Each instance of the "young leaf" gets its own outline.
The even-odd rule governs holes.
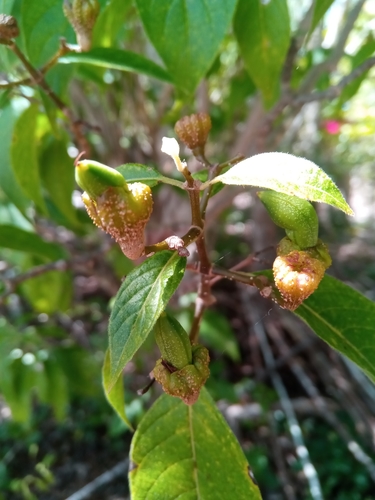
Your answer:
[[[272,153],[264,153],[253,156],[240,162],[223,174],[218,176],[207,184],[213,184],[217,182],[232,185],[245,185],[258,186],[311,201],[322,202],[329,204],[343,211],[350,216],[353,212],[343,197],[340,191],[329,176],[315,164],[309,160],[284,153],[274,152]],[[201,189],[207,187],[206,183],[201,185]]]
[[[38,106],[33,104],[22,113],[16,122],[14,128],[11,147],[11,158],[13,170],[17,180],[22,189],[39,208],[45,212],[46,208],[41,191],[35,132],[36,128],[38,112]]]
[[[254,481],[246,459],[236,439],[205,388],[204,387],[197,402],[191,406],[187,406],[179,399],[165,395],[159,398],[142,420],[134,436],[131,447],[131,470],[129,475],[132,500],[143,500],[147,498],[180,499],[226,500],[231,499],[261,500],[260,492]]]
[[[347,285],[331,277],[326,275],[321,282],[317,291],[308,298],[294,313],[299,316],[326,342],[332,347],[345,355],[354,362],[375,382],[375,351],[373,347],[375,343],[375,303],[371,301]]]
[[[192,93],[213,62],[233,16],[237,0],[212,0],[208,3],[204,0],[166,0],[162,1],[156,0],[137,0],[136,3],[148,36],[166,65],[168,70],[177,86]]]
[[[8,248],[32,254],[37,256],[44,257],[51,260],[57,260],[65,257],[65,253],[63,248],[56,244],[44,241],[39,235],[10,225],[0,225],[0,247]]]
[[[108,390],[110,378],[110,353],[107,349],[105,356],[102,373],[102,379],[104,391],[108,402],[116,412],[117,414],[130,429],[133,429],[126,415],[125,410],[124,390],[122,377],[118,378],[111,391]]]
[[[63,12],[61,0],[38,0],[37,2],[31,1],[22,2],[21,13],[21,31],[23,36],[27,54],[33,64],[39,66],[43,64],[55,54],[58,48],[60,37],[68,38],[68,42],[74,42],[74,35],[71,27]]]
[[[26,196],[18,183],[11,165],[10,149],[11,145],[14,124],[16,121],[16,114],[12,107],[9,105],[0,111],[0,143],[2,148],[2,152],[0,155],[0,184],[1,188],[12,203],[24,214],[30,204],[30,200]]]
[[[289,14],[286,0],[274,0],[270,1],[254,0],[240,0],[234,20],[234,28],[246,69],[254,82],[262,93],[266,106],[269,107],[276,100],[279,89],[279,77],[289,47],[290,37]]]
[[[179,284],[185,271],[186,259],[181,257],[175,252],[165,251],[156,254],[129,273],[117,294],[109,322],[109,347],[111,367],[107,388],[111,390],[125,366],[142,344],[152,329],[156,321],[166,306]]]
[[[68,53],[60,58],[58,62],[67,64],[74,63],[83,63],[105,68],[138,73],[143,74],[167,82],[172,82],[171,77],[164,69],[152,61],[140,55],[133,52],[112,48],[99,47],[86,52],[78,53]]]
[[[184,190],[184,186],[183,182],[170,178],[166,177],[161,174],[154,168],[150,166],[146,166],[141,164],[127,163],[129,164],[120,165],[117,169],[123,176],[127,182],[142,182],[152,187],[159,183],[157,182],[162,182],[179,187]]]

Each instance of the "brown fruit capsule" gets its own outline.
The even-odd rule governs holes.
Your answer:
[[[208,135],[212,126],[210,116],[206,113],[198,113],[183,117],[175,125],[175,131],[179,138],[192,150],[194,154],[203,154]]]
[[[19,34],[19,30],[17,22],[17,20],[12,16],[4,14],[0,14],[0,38],[2,38],[6,40],[11,40],[12,38],[16,38]]]

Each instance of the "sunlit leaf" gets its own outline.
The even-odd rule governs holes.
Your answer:
[[[142,344],[152,329],[156,321],[166,306],[179,284],[185,271],[186,259],[171,251],[164,251],[156,254],[145,261],[139,266],[129,273],[117,294],[109,322],[109,345],[111,368],[107,387],[110,391],[125,366]]]
[[[203,78],[213,62],[222,41],[228,29],[233,16],[237,0],[211,0],[207,2],[203,0],[137,0],[136,4],[147,33],[151,41],[166,65],[169,72],[177,86],[190,92],[194,91],[199,82]]]
[[[223,174],[213,179],[210,184],[218,182],[231,185],[248,185],[271,189],[278,192],[296,196],[307,200],[327,203],[353,216],[353,212],[346,202],[337,186],[327,174],[311,161],[285,153],[273,152],[275,153],[265,153],[253,156],[240,162]]]
[[[179,399],[164,395],[159,398],[142,420],[133,438],[131,449],[131,470],[129,475],[132,500],[140,500],[161,498],[166,500],[183,499],[225,500],[234,499],[261,500],[259,489],[255,484],[248,464],[239,444],[207,391],[203,389],[197,402],[191,406],[187,406]]]

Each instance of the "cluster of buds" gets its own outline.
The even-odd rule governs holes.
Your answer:
[[[76,34],[78,44],[83,52],[90,50],[92,41],[92,32],[100,10],[100,5],[98,0],[72,0],[72,3],[68,0],[64,0],[63,7],[63,11],[73,28]]]
[[[160,350],[162,356],[157,362],[152,374],[157,381],[162,385],[164,391],[168,394],[179,398],[187,404],[190,405],[195,403],[199,396],[200,391],[209,376],[209,354],[207,349],[201,345],[191,345],[189,337],[187,333],[176,319],[163,312],[155,326],[154,330],[156,342]]]
[[[113,237],[120,246],[124,254],[130,259],[135,260],[144,254],[145,245],[144,228],[151,215],[153,206],[153,201],[150,187],[142,183],[136,182],[128,185],[124,178],[117,170],[97,162],[89,160],[77,161],[76,168],[76,182],[84,191],[82,198],[88,213],[95,224]]]

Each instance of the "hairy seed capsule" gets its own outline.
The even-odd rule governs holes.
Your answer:
[[[180,369],[192,362],[192,352],[190,340],[188,335],[184,329],[176,319],[164,313],[163,313],[158,320],[154,328],[155,339],[161,353],[163,360],[176,369]]]
[[[64,0],[63,9],[65,15],[75,31],[78,45],[80,46],[82,51],[87,51],[91,48],[92,36],[92,31],[100,10],[100,4],[98,0],[71,0]]]
[[[4,14],[0,14],[0,38],[2,38],[6,40],[11,40],[12,38],[16,38],[19,34],[19,28],[17,22],[17,20],[12,16]]]
[[[212,126],[210,116],[206,113],[198,113],[183,117],[175,125],[175,131],[179,138],[192,150],[194,154],[198,153],[203,154],[209,132]]]

